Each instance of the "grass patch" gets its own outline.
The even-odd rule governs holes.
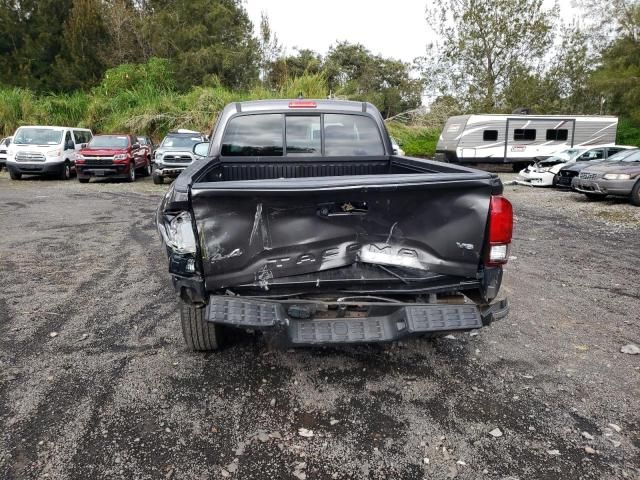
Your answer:
[[[435,155],[436,145],[440,135],[440,129],[410,126],[397,122],[387,122],[387,128],[389,132],[397,141],[400,146],[408,156],[421,157],[428,157],[432,158]]]

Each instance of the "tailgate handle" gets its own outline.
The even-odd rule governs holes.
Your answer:
[[[344,202],[338,202],[323,204],[319,204],[317,212],[318,216],[323,217],[327,217],[351,215],[366,215],[368,211],[368,206],[366,202],[355,202],[348,201]]]

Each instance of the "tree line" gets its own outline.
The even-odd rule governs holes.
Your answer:
[[[406,63],[372,54],[362,44],[336,43],[324,57],[307,49],[286,54],[271,31],[268,18],[264,15],[257,34],[240,0],[4,0],[0,5],[0,83],[6,86],[24,87],[37,92],[70,92],[89,89],[99,84],[107,71],[122,64],[144,64],[155,58],[167,59],[170,63],[178,90],[184,92],[195,86],[223,87],[228,89],[245,91],[257,85],[263,85],[274,90],[282,88],[290,79],[306,74],[323,74],[331,94],[373,101],[387,116],[417,106],[421,103],[422,81],[411,77],[411,66]]]
[[[535,113],[582,114],[612,113],[640,126],[640,0],[575,0],[572,19],[563,18],[559,1],[551,5],[540,0],[436,0],[425,3],[425,27],[432,31],[434,40],[423,57],[409,63],[371,53],[364,45],[341,42],[333,44],[325,55],[306,49],[287,51],[281,46],[265,15],[255,30],[240,0],[0,0],[0,89],[19,87],[39,95],[72,95],[76,92],[93,92],[113,83],[108,80],[109,72],[157,71],[154,65],[162,65],[162,77],[148,83],[182,95],[199,88],[222,89],[233,92],[262,92],[272,97],[287,89],[293,79],[310,78],[314,85],[321,81],[328,96],[371,101],[389,118],[420,106],[425,96],[438,123],[448,114],[467,112],[509,112],[524,107]],[[121,65],[151,65],[139,70]],[[124,89],[128,77],[122,76]]]
[[[509,112],[519,108],[526,108],[535,113],[580,114],[613,113],[640,124],[640,2],[636,0],[577,0],[572,3],[571,18],[566,18],[567,9],[563,10],[559,1],[546,7],[542,0],[437,0],[426,7],[427,19],[436,39],[419,62],[427,88],[435,100],[436,105],[446,106],[450,111],[479,112]]]

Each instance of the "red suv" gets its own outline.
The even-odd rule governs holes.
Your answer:
[[[78,180],[82,183],[88,183],[91,177],[102,177],[121,178],[131,182],[135,181],[138,174],[142,176],[149,176],[152,168],[150,158],[146,148],[142,148],[135,136],[124,134],[112,134],[108,135],[95,135],[87,146],[81,150],[75,162]]]

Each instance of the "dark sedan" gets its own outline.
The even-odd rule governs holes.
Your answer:
[[[560,169],[554,178],[553,185],[558,188],[572,188],[572,182],[574,178],[578,176],[583,169],[602,162],[619,161],[626,157],[631,153],[637,151],[637,149],[617,150],[616,153],[612,154],[612,148],[610,148],[607,157],[589,161],[581,161],[578,159],[575,163],[571,163]]]
[[[628,197],[633,205],[640,206],[640,150],[636,149],[616,161],[611,160],[592,165],[580,171],[579,175],[572,180],[572,188],[577,191],[583,193],[590,199],[602,199],[609,195]]]

